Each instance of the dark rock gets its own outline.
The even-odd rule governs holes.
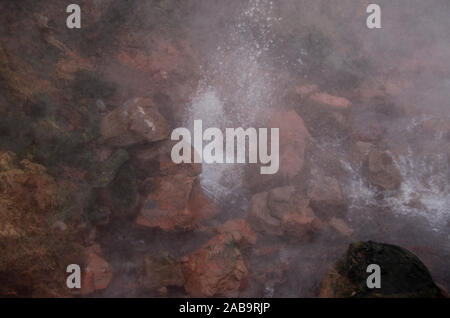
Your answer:
[[[335,263],[322,280],[320,293],[320,297],[372,297],[381,298],[385,297],[416,298],[440,298],[444,296],[443,292],[434,282],[426,266],[413,254],[407,250],[397,246],[369,241],[351,244],[345,255]],[[366,281],[370,273],[365,272],[370,264],[376,264],[380,266],[381,270],[381,288],[377,289],[368,289]]]
[[[144,289],[150,291],[154,291],[164,287],[174,286],[178,287],[182,287],[185,282],[183,275],[181,263],[170,254],[158,256],[157,257],[149,256],[144,257],[144,264],[142,272],[139,279],[140,286]]]
[[[114,179],[121,166],[130,158],[127,151],[123,149],[119,149],[112,154],[105,162],[98,164],[98,167],[89,173],[88,178],[89,182],[92,186],[96,188],[100,188],[108,186]]]

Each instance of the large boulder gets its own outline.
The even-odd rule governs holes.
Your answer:
[[[369,154],[366,162],[368,178],[369,178],[370,182],[384,190],[394,190],[399,188],[401,184],[402,180],[402,176],[399,170],[391,156],[386,152],[374,149]]]
[[[167,139],[169,135],[169,127],[167,121],[160,113],[152,99],[148,98],[134,98],[126,103],[122,106],[115,109],[102,118],[100,128],[101,135],[109,145],[120,147],[124,147],[131,146],[138,143],[145,142],[152,142]]]
[[[388,244],[378,243],[369,241],[351,244],[343,257],[338,260],[335,264],[327,273],[321,282],[320,297],[332,298],[349,297],[392,297],[437,298],[444,297],[444,293],[434,282],[428,270],[422,262],[413,254],[407,250],[400,247]],[[368,289],[366,280],[371,273],[367,273],[367,267],[372,264],[376,264],[380,266],[381,270],[381,288]]]

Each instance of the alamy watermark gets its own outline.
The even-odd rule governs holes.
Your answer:
[[[241,127],[237,128],[225,128],[225,141],[224,135],[220,129],[215,127],[207,128],[204,132],[202,120],[194,120],[193,142],[190,130],[186,128],[176,128],[171,135],[171,139],[180,141],[172,147],[171,156],[174,163],[178,164],[183,163],[205,163],[209,164],[216,163],[246,163],[255,164],[259,163],[264,165],[260,167],[260,174],[274,174],[278,172],[279,168],[279,128],[270,128],[270,140],[269,142],[268,128],[260,128],[258,129],[250,127],[245,130]],[[195,151],[192,155],[192,145]],[[204,146],[204,141],[209,142]],[[270,144],[270,152],[267,151]]]

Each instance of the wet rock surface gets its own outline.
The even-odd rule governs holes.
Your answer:
[[[321,284],[320,297],[374,297],[378,298],[387,297],[406,298],[410,297],[417,298],[443,298],[445,292],[440,289],[434,282],[428,270],[422,262],[413,254],[407,250],[394,245],[384,244],[369,241],[367,242],[352,243],[346,253],[325,276]],[[381,288],[369,289],[366,284],[367,274],[366,269],[371,264],[376,264],[380,266],[381,270]]]

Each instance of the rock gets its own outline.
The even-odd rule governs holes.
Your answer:
[[[0,152],[0,172],[1,172],[13,169],[16,165],[17,161],[16,154],[12,152],[8,151],[4,151]]]
[[[0,286],[0,296],[35,297],[67,297],[71,295],[65,284],[67,264],[81,264],[84,256],[80,253],[81,235],[74,228],[74,220],[61,220],[63,204],[61,199],[67,188],[55,181],[53,177],[48,174],[45,167],[27,160],[16,162],[16,154],[9,152],[0,152],[0,238],[1,244],[0,271],[2,275],[2,282]]]
[[[344,215],[347,210],[347,204],[345,199],[342,193],[341,188],[337,180],[331,177],[325,176],[320,176],[311,183],[308,189],[307,194],[311,201],[310,204],[314,211],[326,217],[337,215]]]
[[[232,235],[225,234],[221,234],[214,237],[203,246],[188,256],[187,262],[184,265],[184,272],[186,280],[185,289],[191,297],[237,297],[241,288],[244,286],[249,273],[248,269],[241,253]]]
[[[442,291],[434,282],[428,270],[425,266],[415,255],[403,248],[397,246],[369,241],[350,244],[346,254],[336,262],[334,266],[327,272],[321,283],[320,292],[319,296],[329,298],[353,297],[398,298],[440,298],[444,297]],[[381,270],[381,288],[373,289],[368,288],[366,282],[369,275],[366,270],[369,264],[376,264],[380,266]]]
[[[256,231],[272,235],[280,236],[285,234],[296,237],[302,240],[308,240],[320,227],[321,223],[309,206],[309,200],[296,193],[294,187],[288,185],[287,187],[275,188],[270,191],[256,194],[252,198],[251,205],[247,214],[247,220]]]
[[[19,205],[26,204],[36,205],[33,209],[37,207],[40,212],[45,212],[58,206],[58,190],[56,182],[51,176],[46,173],[46,168],[42,165],[31,162],[27,159],[23,160],[16,166],[11,160],[16,156],[11,153],[4,153],[0,156],[4,160],[2,169],[10,169],[0,172],[0,191],[15,200]],[[24,196],[29,199],[23,200]]]
[[[296,94],[301,95],[301,96],[308,95],[317,91],[318,90],[318,86],[314,84],[309,84],[305,85],[300,85],[295,87],[295,90]]]
[[[373,149],[369,154],[367,160],[367,171],[369,180],[375,185],[379,187],[384,190],[394,190],[399,188],[402,181],[402,177],[400,172],[398,168],[395,164],[392,158],[388,153],[379,150]]]
[[[332,217],[329,222],[329,225],[339,233],[344,236],[349,237],[353,235],[353,231],[342,219],[338,218]]]
[[[148,98],[136,98],[127,102],[121,107],[115,109],[102,118],[100,127],[101,135],[109,145],[120,147],[126,147],[143,142],[152,142],[167,139],[169,135],[169,127],[167,122],[164,117],[160,114],[153,101]]]
[[[67,225],[62,221],[59,220],[55,222],[52,226],[52,227],[61,231],[66,231],[67,229]]]
[[[202,172],[202,165],[197,163],[185,163],[175,164],[171,158],[171,153],[173,146],[179,141],[165,140],[134,151],[131,155],[134,166],[147,176],[155,176],[163,174],[166,175],[172,175],[181,173],[185,173],[195,177]],[[193,157],[195,149],[190,145]]]
[[[119,149],[114,152],[108,159],[101,163],[93,170],[89,172],[88,177],[89,182],[92,186],[96,188],[100,188],[108,186],[115,178],[120,168],[129,158],[128,152],[123,149]]]
[[[446,118],[433,118],[426,121],[422,124],[422,128],[425,133],[438,137],[444,137],[449,138],[450,134],[450,120]]]
[[[350,157],[351,161],[355,166],[359,166],[364,162],[365,162],[366,158],[373,146],[373,145],[374,144],[366,142],[358,141],[357,142],[352,144],[350,148]]]
[[[108,287],[112,279],[112,273],[109,265],[102,257],[98,255],[98,248],[91,248],[86,249],[86,266],[83,271],[82,276],[81,288],[80,293],[83,295],[87,295],[99,290],[102,290]]]
[[[158,257],[146,256],[144,259],[144,264],[142,272],[140,276],[139,283],[142,288],[146,290],[153,291],[170,286],[182,287],[185,282],[183,275],[181,263],[168,253],[167,255],[162,255]]]
[[[279,140],[280,142],[280,165],[279,174],[290,179],[296,176],[302,171],[304,164],[304,159],[309,135],[302,118],[293,110],[275,113],[272,117],[270,123],[270,127],[280,128]]]
[[[131,163],[127,161],[119,170],[113,181],[108,187],[100,191],[97,200],[101,202],[111,210],[114,215],[127,215],[134,214],[139,203],[138,185],[137,178],[137,173]]]
[[[147,195],[143,201],[141,209],[136,222],[140,225],[150,227],[159,228],[165,230],[191,230],[200,222],[210,217],[216,211],[214,203],[205,195],[197,178],[182,174],[173,175],[154,178],[149,180],[153,185],[153,190]]]
[[[158,73],[163,77],[167,77],[167,74],[170,73],[176,69],[184,52],[180,52],[175,45],[182,46],[183,43],[176,43],[176,45],[170,41],[163,39],[151,39],[156,42],[150,53],[146,50],[141,50],[134,48],[127,48],[119,52],[117,57],[120,63],[126,66],[145,73],[152,76]],[[182,50],[187,50],[187,48],[183,46]]]
[[[257,239],[256,235],[250,226],[242,219],[235,219],[228,221],[224,224],[218,227],[218,233],[223,234],[230,235],[233,241],[236,241],[239,245],[243,246],[248,245],[252,245],[256,244]]]
[[[279,128],[279,169],[277,173],[272,175],[261,175],[259,165],[249,165],[245,172],[246,176],[244,181],[247,187],[254,192],[260,192],[274,187],[289,184],[291,180],[300,175],[304,166],[306,152],[309,138],[309,134],[301,117],[293,110],[282,111],[271,114],[268,126],[270,128]]]
[[[110,219],[111,211],[108,207],[104,206],[96,205],[94,206],[89,208],[87,214],[88,221],[93,225],[106,225],[108,224]]]
[[[309,97],[312,101],[325,105],[333,109],[334,110],[348,110],[351,104],[350,101],[345,98],[331,95],[326,93],[317,92],[315,93]]]
[[[266,233],[272,235],[282,235],[283,233],[281,226],[281,220],[271,215],[270,210],[268,206],[268,200],[269,192],[264,192],[253,195],[250,208],[247,215],[247,220],[253,227],[257,231]]]

